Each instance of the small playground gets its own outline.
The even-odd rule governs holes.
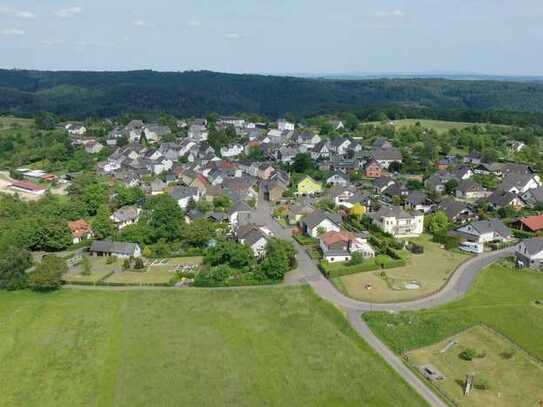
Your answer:
[[[414,350],[405,354],[405,359],[409,365],[431,383],[453,404],[461,406],[483,407],[538,406],[543,397],[543,363],[527,353],[508,339],[485,326],[479,325],[431,346]]]

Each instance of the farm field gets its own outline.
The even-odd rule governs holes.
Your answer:
[[[543,398],[543,365],[522,351],[517,349],[513,343],[482,326],[477,326],[429,347],[418,349],[408,353],[409,363],[416,368],[422,366],[430,365],[444,375],[443,379],[432,383],[459,406],[479,407],[493,406],[498,407],[516,406],[521,407],[528,407],[537,405],[538,401]],[[473,375],[475,387],[471,390],[468,396],[464,396],[463,385],[468,375]],[[459,355],[468,348],[476,352],[478,356],[469,361],[462,359]],[[487,384],[488,388],[484,389],[480,386],[483,382]]]
[[[65,290],[45,295],[28,292],[0,293],[0,388],[0,405],[50,406],[69,405],[128,406],[170,405],[237,406],[306,406],[310,405],[421,406],[425,405],[415,392],[397,376],[395,372],[360,339],[336,309],[316,297],[307,286],[234,290],[145,290],[129,291]]]
[[[504,335],[523,348],[534,357],[543,360],[543,306],[535,303],[539,300],[543,300],[543,273],[532,271],[519,271],[509,262],[505,261],[489,267],[481,272],[472,288],[463,298],[451,303],[428,310],[395,313],[375,312],[365,314],[364,318],[374,332],[393,350],[398,353],[433,345],[478,324],[484,324]]]
[[[419,238],[409,240],[424,247],[424,254],[410,254],[407,266],[381,270],[357,273],[331,279],[336,287],[347,296],[360,300],[374,302],[389,302],[406,301],[430,295],[441,288],[446,282],[453,271],[464,261],[470,257],[458,252],[443,250],[440,245],[432,242],[430,235],[424,235]],[[418,286],[421,288],[411,289],[405,287],[412,287]],[[366,289],[367,285],[371,285],[371,289]],[[416,284],[412,286],[408,284]]]
[[[34,126],[34,120],[32,119],[28,119],[11,116],[0,116],[0,130],[8,129],[12,127],[13,126],[17,126],[29,128]]]

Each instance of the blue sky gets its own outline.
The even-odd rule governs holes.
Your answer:
[[[439,72],[464,72],[513,75],[543,75],[543,0],[406,0],[402,1],[376,0],[207,0],[191,1],[155,0],[151,1],[123,0],[62,1],[54,0],[0,0],[0,67],[7,68],[110,70],[147,69],[174,71],[194,69],[249,73],[310,73]]]

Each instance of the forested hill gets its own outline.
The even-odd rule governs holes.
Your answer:
[[[0,70],[0,113],[27,115],[42,111],[49,111],[67,118],[85,118],[89,116],[114,116],[125,113],[163,112],[181,116],[200,116],[212,112],[231,114],[239,112],[250,112],[262,114],[274,118],[289,112],[297,116],[373,106],[429,107],[444,109],[500,110],[530,112],[543,112],[543,82],[465,81],[432,79],[327,80],[272,76],[227,74],[204,71],[175,73],[171,72],[138,71],[120,72],[50,72],[15,70]]]

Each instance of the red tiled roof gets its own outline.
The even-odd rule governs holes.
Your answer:
[[[330,231],[322,235],[321,239],[326,246],[329,246],[341,241],[344,242],[348,242],[353,240],[357,237],[353,233],[346,231],[342,231],[338,232],[334,231]]]
[[[91,227],[85,220],[81,219],[74,221],[68,222],[68,225],[74,237],[80,237],[78,238],[85,236],[91,232]]]
[[[534,215],[536,216],[531,216],[523,218],[522,218],[518,221],[522,223],[522,224],[528,228],[533,231],[538,231],[543,229],[543,215]]]
[[[46,188],[40,185],[32,183],[32,182],[22,180],[24,181],[15,181],[10,185],[14,187],[27,190],[36,192],[45,190]]]

